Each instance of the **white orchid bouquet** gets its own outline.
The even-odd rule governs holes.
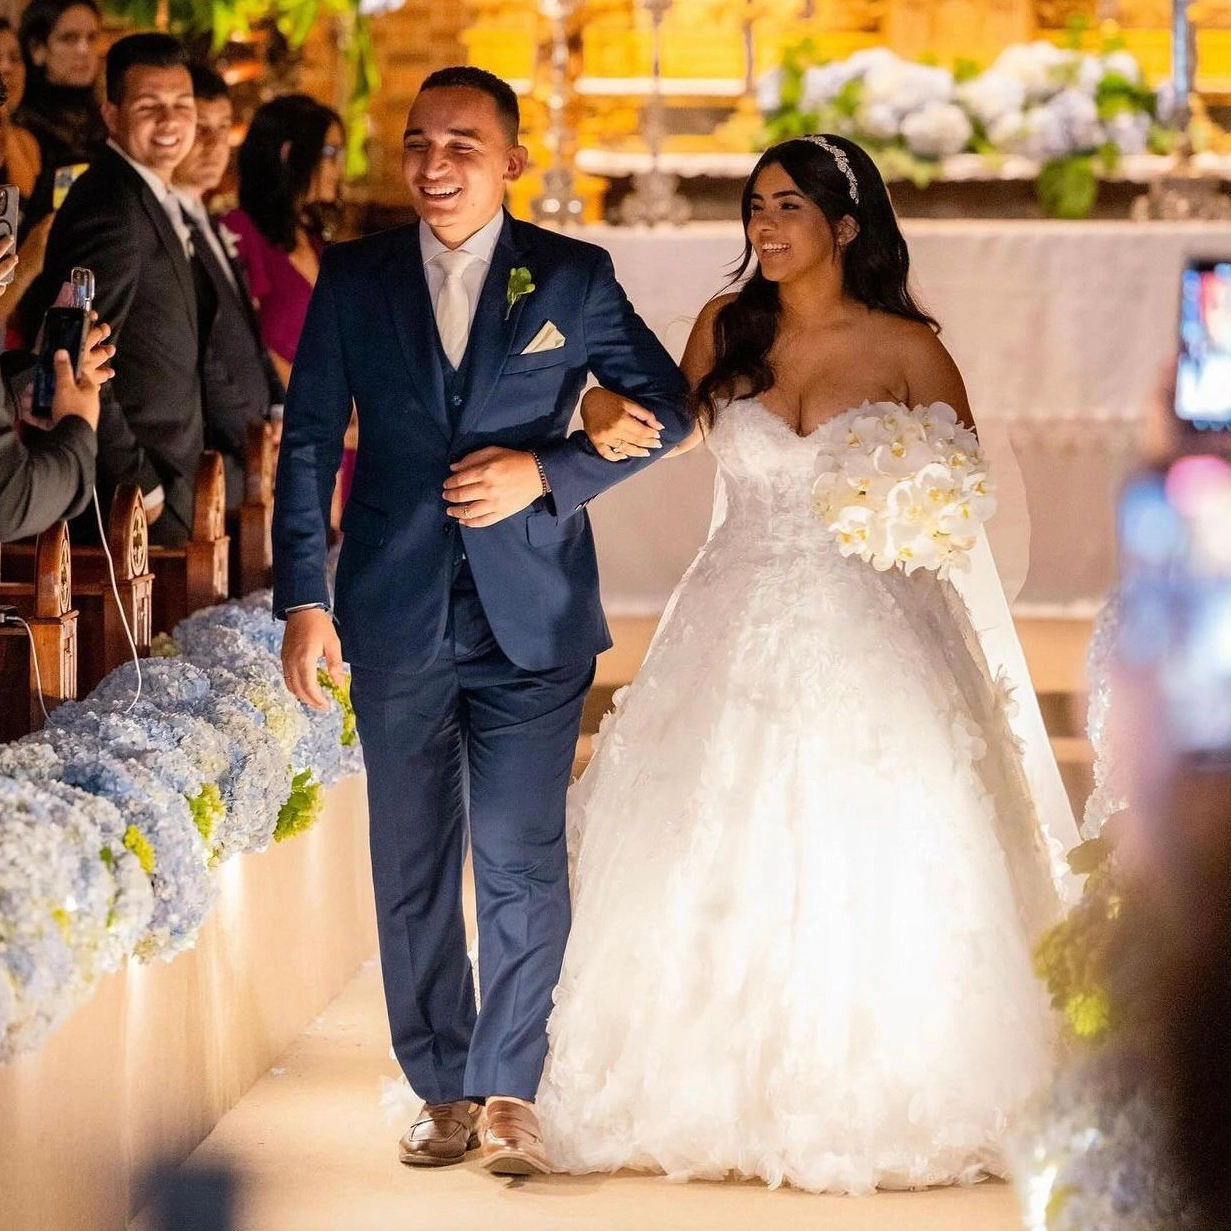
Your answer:
[[[966,61],[949,68],[907,61],[885,48],[866,49],[837,62],[815,63],[808,43],[787,51],[782,66],[761,78],[757,98],[765,120],[761,146],[814,131],[835,131],[862,144],[888,177],[909,178],[922,187],[944,173],[944,160],[959,154],[981,155],[992,168],[1014,155],[1039,163],[1038,191],[1045,212],[1062,217],[1084,217],[1094,208],[1099,174],[1111,174],[1122,157],[1170,150],[1177,135],[1170,129],[1166,90],[1151,91],[1133,54],[1110,43],[1099,54],[1042,41],[1011,45],[984,71]]]
[[[980,528],[996,512],[994,483],[975,434],[960,423],[954,409],[943,403],[912,409],[893,403],[867,403],[834,419],[822,429],[828,442],[818,457],[813,496],[816,515],[832,533],[842,555],[862,559],[880,571],[898,568],[909,574],[923,568],[942,575],[966,568]]]

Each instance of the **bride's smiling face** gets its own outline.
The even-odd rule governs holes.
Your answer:
[[[767,280],[780,283],[789,282],[822,266],[834,266],[840,257],[842,248],[856,232],[856,223],[848,217],[841,220],[835,229],[819,206],[801,190],[781,165],[769,164],[758,175],[751,198],[747,236],[755,251],[762,273]]]

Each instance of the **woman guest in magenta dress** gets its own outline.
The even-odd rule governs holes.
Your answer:
[[[256,111],[238,154],[239,208],[224,215],[222,223],[232,233],[257,306],[264,340],[284,382],[288,380],[309,300],[319,271],[319,258],[330,232],[325,222],[338,204],[342,176],[343,130],[338,113],[304,95],[287,95],[268,102]]]
[[[223,216],[222,225],[232,237],[254,298],[263,338],[280,379],[287,385],[312,291],[318,274],[320,255],[331,236],[338,213],[345,143],[343,126],[338,113],[305,95],[288,95],[273,99],[257,110],[238,154],[239,207]],[[354,441],[348,439],[340,477],[337,516],[347,493],[354,460]]]

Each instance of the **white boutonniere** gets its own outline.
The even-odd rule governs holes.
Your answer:
[[[525,267],[514,267],[510,272],[506,290],[506,310],[505,321],[509,319],[514,305],[521,299],[534,292],[536,288],[529,269]]]
[[[229,228],[225,224],[220,222],[217,229],[221,241],[229,259],[234,262],[239,260],[239,246],[240,236]]]

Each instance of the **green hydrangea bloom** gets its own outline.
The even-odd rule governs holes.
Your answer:
[[[300,770],[294,777],[290,796],[280,810],[274,833],[274,840],[280,842],[304,832],[317,822],[320,816],[324,799],[324,788],[320,782],[314,780],[314,769]]]
[[[358,743],[358,739],[355,714],[350,692],[350,676],[346,676],[343,685],[335,684],[326,668],[318,668],[318,680],[323,690],[337,701],[343,711],[343,723],[340,741],[343,747],[351,747]]]
[[[193,820],[204,841],[208,844],[219,824],[225,820],[226,807],[219,789],[215,782],[205,782],[197,796],[187,798]]]
[[[135,855],[143,871],[148,875],[153,875],[156,867],[156,858],[153,846],[135,825],[129,825],[125,832],[123,840],[125,848]]]

